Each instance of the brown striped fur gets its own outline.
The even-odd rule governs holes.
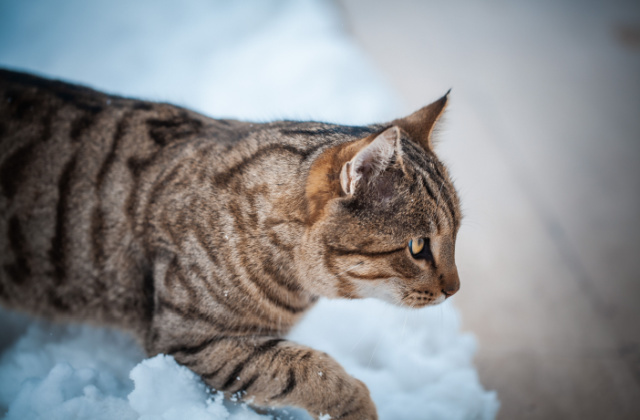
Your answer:
[[[418,307],[441,302],[459,288],[453,248],[460,221],[458,198],[444,167],[432,150],[431,133],[447,102],[446,96],[408,117],[387,124],[353,127],[311,122],[276,122],[263,124],[212,119],[176,106],[115,97],[82,87],[0,69],[0,304],[54,320],[79,320],[119,326],[137,334],[149,354],[168,353],[199,374],[211,387],[252,400],[258,406],[297,405],[314,415],[329,414],[336,419],[375,419],[376,411],[366,387],[325,354],[282,338],[320,296],[349,298],[378,297],[400,305]],[[428,259],[413,259],[406,245],[411,238],[426,238],[431,254]]]

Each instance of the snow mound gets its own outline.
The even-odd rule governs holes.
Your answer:
[[[185,105],[210,115],[259,120],[287,118],[324,120],[347,124],[363,124],[390,120],[405,113],[399,102],[345,32],[333,4],[316,0],[248,0],[241,2],[186,0],[179,2],[164,0],[59,1],[33,0],[28,2],[0,1],[0,66],[18,68],[82,83],[110,92]],[[123,333],[80,325],[55,326],[0,310],[0,412],[7,419],[209,419],[213,420],[308,419],[308,415],[298,409],[281,409],[259,414],[243,404],[223,400],[220,394],[211,394],[196,375],[163,354],[147,360],[135,341]],[[322,301],[292,333],[290,338],[333,355],[350,373],[367,383],[382,419],[494,419],[499,405],[495,393],[483,390],[471,361],[476,347],[472,336],[460,333],[458,314],[450,304],[413,312],[374,301]]]
[[[54,420],[80,419],[105,420],[254,420],[272,418],[256,414],[244,404],[224,403],[222,393],[212,395],[197,375],[187,368],[176,363],[172,356],[161,355],[145,360],[141,350],[132,338],[123,333],[111,330],[78,325],[55,326],[37,322],[29,326],[26,332],[0,357],[0,409],[6,410],[5,420],[49,419]]]
[[[400,308],[375,300],[353,301],[323,300],[290,335],[291,339],[328,353],[344,366],[347,371],[367,384],[382,419],[490,419],[495,417],[499,405],[495,393],[483,390],[472,362],[476,344],[471,334],[461,334],[459,317],[449,301],[437,307],[414,310]]]
[[[246,404],[240,404],[233,406],[229,409],[225,407],[223,393],[217,393],[213,396],[196,374],[187,368],[176,363],[172,356],[159,355],[153,358],[145,360],[136,366],[131,372],[130,377],[134,381],[135,387],[128,397],[132,409],[140,415],[139,420],[252,420],[272,418],[268,416],[261,416],[249,409]]]
[[[161,355],[145,360],[142,351],[131,337],[116,331],[79,325],[57,326],[35,321],[3,354],[0,360],[0,409],[6,410],[6,420],[51,419],[104,419],[177,420],[186,418],[196,420],[308,419],[308,415],[297,409],[272,410],[269,415],[259,415],[245,404],[224,401],[221,393],[211,394],[196,374],[176,363],[172,356]],[[369,387],[382,419],[493,419],[499,406],[495,393],[483,391],[472,363],[475,341],[470,334],[460,334],[458,314],[448,301],[438,307],[413,310],[394,307],[374,300],[354,301],[322,300],[290,334],[290,339],[328,353],[341,363],[349,373],[364,381]],[[2,311],[3,329],[9,317]]]
[[[129,373],[144,356],[141,350],[131,338],[121,333],[87,326],[56,326],[40,323],[33,323],[20,338],[3,353],[0,359],[0,409],[7,409],[6,420],[43,419],[138,419],[137,415],[131,409],[125,398],[132,388]]]

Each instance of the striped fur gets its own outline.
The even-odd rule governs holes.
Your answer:
[[[312,122],[277,122],[262,124],[212,119],[175,106],[111,96],[82,87],[0,69],[0,303],[53,320],[81,320],[126,328],[138,336],[150,355],[167,352],[199,374],[211,386],[263,406],[297,405],[316,415],[323,413],[338,419],[378,418],[366,387],[325,354],[288,341],[282,338],[320,296],[349,298],[378,297],[400,305],[417,307],[440,302],[459,288],[453,248],[460,221],[459,201],[446,171],[431,147],[431,131],[447,102],[446,96],[405,119],[382,125],[351,127]],[[433,259],[417,260],[410,255],[406,242],[417,237],[429,239]],[[347,167],[357,176],[355,191],[345,191],[341,183]],[[387,156],[376,162],[379,143]],[[362,161],[371,166],[352,167]]]

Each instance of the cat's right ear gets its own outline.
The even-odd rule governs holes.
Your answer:
[[[308,223],[313,224],[323,216],[325,207],[331,200],[346,196],[352,196],[362,183],[371,181],[385,170],[391,162],[394,155],[400,155],[401,151],[400,138],[400,129],[395,125],[372,137],[364,138],[330,148],[317,158],[310,169],[306,184],[306,195],[308,206]]]
[[[448,96],[451,90],[449,90],[443,97],[413,113],[407,117],[393,121],[392,124],[397,125],[403,129],[409,136],[412,140],[422,145],[427,150],[432,150],[432,134],[435,126],[443,114],[448,102]]]
[[[340,183],[343,193],[348,196],[353,195],[359,183],[370,181],[386,169],[395,153],[399,153],[400,141],[400,132],[397,126],[392,126],[375,137],[372,141],[357,152],[350,160],[343,164],[340,174]]]

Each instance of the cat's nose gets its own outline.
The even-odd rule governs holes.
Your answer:
[[[441,290],[445,297],[446,298],[450,297],[458,291],[460,287],[460,283],[457,271],[455,268],[453,271],[442,276],[441,275],[442,284],[442,288]]]

